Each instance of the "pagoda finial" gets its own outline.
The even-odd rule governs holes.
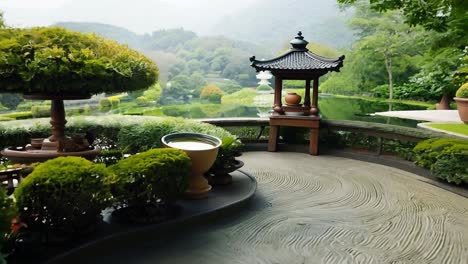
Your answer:
[[[301,31],[298,31],[297,35],[294,39],[290,41],[291,46],[292,44],[292,49],[303,51],[307,51],[307,49],[306,47],[308,43],[304,38]]]

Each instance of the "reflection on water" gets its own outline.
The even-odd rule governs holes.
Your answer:
[[[371,116],[372,113],[393,110],[393,111],[408,110],[422,110],[426,108],[399,103],[390,104],[382,102],[372,102],[360,99],[346,98],[340,98],[329,96],[324,96],[319,98],[319,106],[322,119],[341,120],[353,120],[370,122],[385,123],[410,127],[416,127],[417,121],[413,120],[403,119],[391,117]],[[186,105],[182,112],[180,107],[177,111],[164,111],[164,114],[171,116],[180,116],[188,118],[210,118],[233,117],[250,117],[267,116],[271,107],[263,103],[254,106],[234,105],[227,105],[223,104],[215,105],[210,104],[205,107],[199,105],[192,107]]]

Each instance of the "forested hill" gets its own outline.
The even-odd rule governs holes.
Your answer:
[[[160,70],[160,82],[164,84],[179,76],[188,77],[194,82],[206,83],[214,80],[216,81],[231,80],[242,86],[251,86],[256,84],[255,72],[249,65],[249,56],[254,55],[261,57],[269,57],[262,48],[254,44],[241,41],[236,41],[220,36],[198,36],[193,32],[180,29],[174,29],[154,31],[150,34],[139,35],[126,29],[106,24],[93,23],[65,22],[54,25],[82,32],[92,32],[104,37],[113,39],[141,51],[156,62]]]
[[[336,0],[289,0],[285,9],[285,0],[261,0],[253,3],[249,8],[240,11],[236,14],[224,18],[213,25],[213,31],[218,32],[230,38],[243,40],[271,47],[276,50],[284,44],[278,42],[291,39],[300,29],[308,41],[321,43],[336,49],[349,48],[355,39],[352,30],[346,25],[346,21],[352,16],[351,10],[340,10]]]

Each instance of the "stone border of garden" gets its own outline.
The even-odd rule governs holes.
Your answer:
[[[193,200],[183,200],[176,203],[183,208],[180,215],[176,218],[165,222],[156,224],[140,225],[133,227],[127,224],[120,224],[112,221],[110,211],[104,212],[104,220],[103,227],[95,234],[86,241],[72,248],[64,249],[58,255],[52,256],[42,261],[49,264],[67,263],[67,260],[76,259],[86,259],[86,255],[90,257],[98,252],[109,252],[114,246],[124,243],[132,244],[132,241],[155,237],[180,227],[190,225],[195,225],[226,214],[231,214],[245,205],[255,193],[257,186],[256,180],[246,172],[240,170],[232,173],[233,181],[231,185],[214,186],[207,199]]]

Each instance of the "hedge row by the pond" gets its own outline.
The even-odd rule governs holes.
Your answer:
[[[430,170],[436,176],[446,181],[457,184],[468,183],[468,140],[449,138],[444,138],[440,139],[429,139],[418,143],[413,150],[414,154],[413,159],[417,165]]]
[[[220,138],[229,137],[235,137],[230,133],[222,128],[192,120],[179,118],[163,117],[130,116],[114,115],[107,115],[105,116],[91,116],[71,117],[67,118],[66,133],[70,135],[77,134],[91,133],[104,144],[111,145],[116,145],[121,149],[134,153],[161,146],[160,138],[166,134],[178,132],[196,132],[209,134]],[[48,137],[51,133],[50,119],[46,118],[8,121],[0,123],[0,147],[3,148],[11,146],[23,146],[29,143],[31,138],[40,137]]]

